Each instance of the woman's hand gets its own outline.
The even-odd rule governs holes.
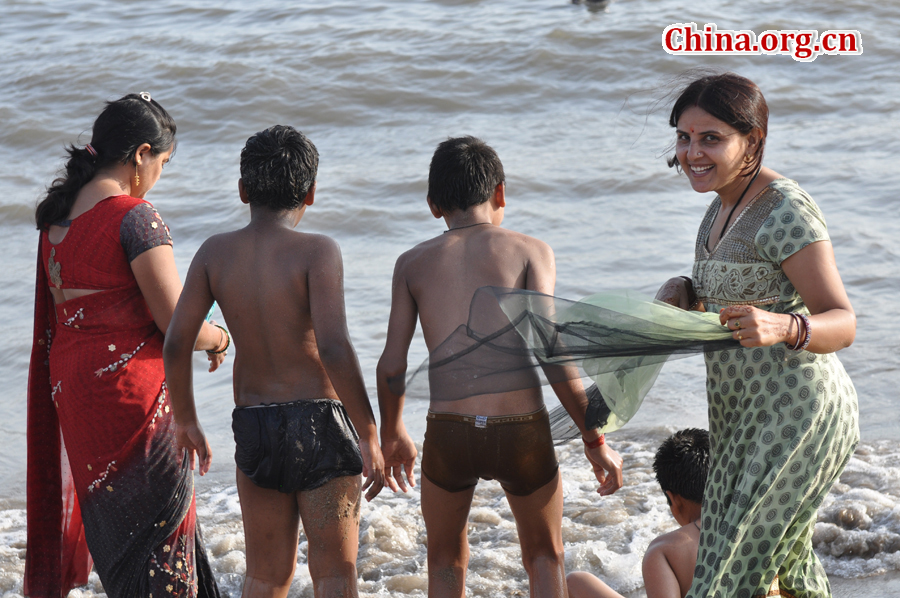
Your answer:
[[[220,354],[207,353],[207,359],[209,360],[210,364],[208,371],[211,373],[217,370],[221,364],[225,361],[225,358],[228,352],[218,353]]]
[[[780,342],[786,342],[792,346],[796,343],[799,332],[794,318],[788,314],[777,314],[746,305],[744,306],[730,306],[720,311],[720,322],[732,332],[732,337],[745,347],[771,346]]]
[[[220,365],[224,362],[227,355],[227,350],[230,346],[230,338],[225,330],[219,327],[214,320],[210,320],[209,325],[214,327],[221,337],[218,344],[213,350],[206,350],[207,358],[210,362],[209,371],[211,373],[217,370]]]

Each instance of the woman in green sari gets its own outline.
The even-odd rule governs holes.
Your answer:
[[[822,212],[797,183],[762,165],[769,112],[760,89],[750,80],[728,73],[695,79],[682,91],[671,110],[670,123],[676,130],[676,153],[668,164],[683,171],[695,192],[717,194],[703,218],[697,238],[692,276],[670,279],[656,297],[681,308],[717,313],[740,347],[706,353],[709,426],[711,435],[711,464],[703,505],[701,541],[690,598],[751,598],[777,595],[804,598],[831,596],[827,577],[811,546],[817,510],[854,451],[859,438],[856,393],[835,352],[853,343],[856,318],[840,278]]]

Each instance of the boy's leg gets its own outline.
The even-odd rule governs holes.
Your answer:
[[[592,574],[582,571],[577,571],[567,575],[567,585],[569,598],[622,598],[621,595],[613,590],[601,580]]]
[[[563,501],[561,478],[559,472],[551,481],[528,496],[517,496],[507,493],[507,498],[516,522],[524,566],[529,577],[530,593],[531,597],[567,597],[566,590],[564,560],[564,549],[561,532]]]
[[[357,576],[356,563],[358,551],[361,490],[361,476],[340,476],[315,489],[297,493],[297,503],[308,542],[308,565],[316,598],[352,598],[357,596]]]
[[[247,570],[241,598],[281,598],[287,596],[296,566],[299,528],[299,515],[295,495],[258,487],[239,469],[237,469],[237,483],[245,535]]]
[[[469,556],[467,533],[468,518],[475,487],[458,492],[449,492],[437,486],[423,475],[421,479],[421,506],[427,534],[428,588],[428,598],[459,598],[464,596],[466,572]]]

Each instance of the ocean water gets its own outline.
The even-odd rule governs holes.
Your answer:
[[[546,240],[556,251],[559,296],[574,298],[613,288],[652,293],[667,277],[690,273],[694,235],[711,196],[698,195],[664,162],[672,141],[664,100],[671,78],[695,66],[734,70],[758,82],[771,108],[766,164],[801,183],[824,211],[844,283],[859,317],[856,343],[839,354],[859,391],[862,444],[819,513],[815,544],[839,595],[894,596],[900,563],[900,410],[894,405],[900,380],[900,321],[893,315],[900,286],[900,221],[895,214],[900,175],[893,158],[900,153],[900,83],[896,76],[899,4],[828,0],[687,3],[679,0],[616,0],[606,3],[536,0],[334,1],[300,3],[161,0],[153,3],[76,0],[0,0],[0,238],[4,254],[0,275],[0,434],[0,595],[21,596],[24,561],[25,394],[32,316],[36,235],[32,209],[61,164],[65,143],[86,143],[103,101],[146,89],[172,113],[179,126],[177,154],[149,196],[171,228],[179,270],[183,274],[202,239],[243,225],[249,216],[237,196],[239,150],[249,135],[274,123],[290,124],[309,134],[321,153],[317,198],[299,228],[332,235],[343,247],[349,327],[374,401],[374,369],[385,339],[393,262],[403,250],[444,230],[425,205],[427,167],[435,145],[450,135],[475,134],[496,147],[508,176],[506,226]],[[564,529],[567,569],[589,569],[629,596],[641,596],[640,559],[651,538],[675,527],[649,468],[653,452],[664,436],[681,427],[707,425],[702,360],[691,358],[668,364],[637,418],[609,440],[626,459],[626,486],[612,497],[598,498],[578,443],[559,448],[566,494]],[[230,455],[231,378],[227,368],[217,374],[196,374],[198,405],[215,454],[212,472],[198,482],[199,511],[216,572],[226,595],[239,596],[245,548]],[[363,508],[359,569],[363,595],[426,595],[424,530],[416,490],[408,495],[384,493]],[[786,56],[700,57],[667,55],[660,44],[665,26],[688,21],[731,29],[857,29],[865,49],[861,56],[821,56],[810,64]],[[468,591],[472,596],[527,595],[513,520],[498,484],[480,484],[469,524],[472,547]],[[427,405],[412,400],[406,407],[406,423],[420,442]],[[302,537],[293,596],[312,596]],[[98,596],[103,590],[96,579],[72,595]],[[424,343],[415,340],[409,363],[425,358]]]

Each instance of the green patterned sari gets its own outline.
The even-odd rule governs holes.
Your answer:
[[[781,343],[771,347],[731,349],[706,353],[709,426],[712,446],[711,465],[703,506],[702,531],[694,582],[688,596],[692,598],[747,598],[778,594],[806,598],[831,596],[829,582],[811,544],[817,510],[854,451],[859,438],[857,398],[853,385],[836,355],[793,351]],[[712,314],[729,305],[752,305],[775,313],[809,312],[781,267],[782,262],[811,243],[829,239],[824,220],[816,204],[793,180],[776,179],[747,206],[710,253],[705,244],[720,205],[718,197],[709,208],[698,232],[693,278],[694,290]]]

